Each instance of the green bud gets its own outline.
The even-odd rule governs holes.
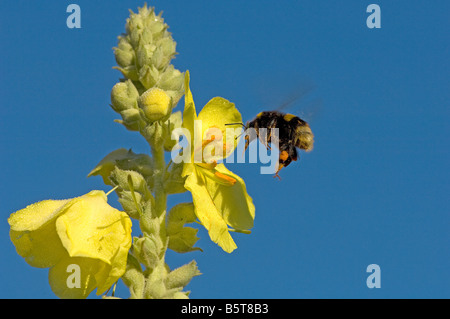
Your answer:
[[[145,285],[145,278],[138,260],[132,254],[128,253],[127,265],[126,270],[124,274],[121,278],[125,284],[130,290],[130,299],[139,299],[143,298],[144,289]]]
[[[181,292],[175,292],[177,293],[173,294],[172,298],[175,299],[189,299],[189,297],[188,297],[190,292],[183,292],[179,291]]]
[[[134,253],[139,261],[149,268],[154,268],[158,263],[159,259],[158,252],[157,254],[158,248],[156,242],[149,237],[145,236],[140,238],[134,237],[133,249]]]
[[[113,69],[118,69],[125,77],[134,81],[138,81],[139,79],[138,71],[134,65],[129,65],[131,66],[121,67],[113,67]]]
[[[143,66],[142,66],[139,72],[139,79],[142,84],[144,87],[149,89],[155,86],[160,76],[160,74],[158,70],[155,66],[151,65],[145,65]]]
[[[122,207],[125,212],[132,218],[136,219],[140,219],[141,215],[142,205],[142,196],[141,194],[136,192],[132,193],[131,191],[121,191],[118,200]]]
[[[134,61],[135,57],[134,52],[130,52],[115,48],[114,53],[115,55],[115,59],[118,65],[125,68],[134,64]]]
[[[157,47],[153,53],[151,63],[159,70],[163,70],[166,65],[168,64],[167,61],[168,60],[164,55],[164,53],[161,47]]]
[[[129,32],[128,31],[130,43],[134,48],[138,47],[142,30],[142,26],[138,25],[143,23],[142,22],[139,16],[137,15],[136,15],[132,18],[130,18],[130,23],[132,26]]]
[[[178,102],[183,93],[182,85],[184,76],[179,76],[180,72],[177,69],[177,74],[173,74],[175,69],[170,64],[176,53],[176,43],[173,39],[170,32],[167,31],[168,26],[160,15],[155,15],[154,9],[144,6],[136,13],[132,12],[127,20],[126,29],[126,35],[119,36],[119,42],[115,51],[116,61],[120,67],[117,67],[125,77],[135,82],[139,81],[147,89],[157,86],[164,89],[165,84],[161,87],[158,83],[165,83],[176,75],[177,79],[175,85],[171,85],[167,92],[174,102]],[[169,72],[160,80],[168,68]]]
[[[169,65],[166,69],[161,75],[157,84],[161,88],[166,91],[169,96],[171,96],[173,105],[176,105],[183,95],[184,93],[184,73],[182,73],[176,69],[174,69],[173,65]]]
[[[119,40],[117,48],[124,51],[131,52],[129,53],[133,52],[133,48],[130,43],[129,40],[130,39],[126,36],[121,35],[121,36],[118,37],[118,41]]]
[[[88,177],[98,175],[103,177],[105,184],[109,185],[113,185],[109,179],[110,176],[113,170],[117,167],[123,170],[130,170],[138,172],[142,175],[149,186],[152,187],[153,183],[153,163],[151,158],[145,154],[136,154],[130,150],[122,148],[112,152],[103,158],[88,175]]]
[[[181,176],[183,168],[183,163],[176,163],[171,165],[165,177],[164,186],[166,193],[171,194],[182,193],[186,191],[185,186],[184,188],[185,180],[186,178]]]
[[[169,65],[161,75],[158,82],[158,87],[159,87],[164,90],[169,91],[183,91],[182,93],[184,93],[184,76],[185,78],[184,73],[180,72],[179,70],[175,69],[173,65]]]
[[[140,173],[134,171],[128,170],[123,170],[117,167],[111,172],[110,177],[111,181],[113,181],[115,185],[118,185],[121,189],[131,191],[135,191],[140,193],[145,196],[149,193],[148,187],[144,178]]]
[[[149,201],[145,203],[144,208],[144,213],[140,221],[140,227],[143,233],[159,233],[162,225],[163,221],[160,217],[156,216],[156,211],[154,206],[154,201]]]
[[[133,48],[126,37],[122,36],[118,36],[119,41],[118,46],[114,48],[114,53],[116,61],[117,62],[119,66],[124,67],[134,65],[135,55]]]
[[[162,299],[167,297],[167,291],[164,284],[162,279],[158,278],[157,280],[151,280],[146,282],[145,291],[144,290],[145,298],[148,299]]]
[[[164,37],[159,41],[158,45],[161,49],[163,54],[166,58],[167,59],[166,63],[168,64],[173,57],[175,56],[176,52],[176,42],[170,37]]]
[[[182,124],[182,115],[181,111],[177,111],[177,112],[171,114],[168,120],[163,124],[163,128],[165,136],[165,138],[164,147],[165,151],[171,151],[178,141],[171,138],[172,131],[176,128],[180,128]]]
[[[137,109],[137,99],[139,98],[139,94],[136,88],[130,80],[126,80],[128,81],[118,83],[113,86],[111,93],[111,99],[112,107],[116,112],[120,112],[127,109],[133,108]]]
[[[165,285],[168,290],[174,288],[179,287],[183,288],[191,281],[193,277],[201,275],[200,271],[199,271],[196,263],[193,259],[189,264],[186,264],[170,272],[167,276],[165,280]]]
[[[141,132],[151,146],[160,145],[164,143],[164,138],[163,129],[161,123],[157,122],[153,122],[152,124],[148,124]]]
[[[117,122],[125,126],[128,130],[135,131],[140,131],[145,125],[143,118],[142,110],[140,109],[133,109],[135,108],[131,109],[124,110],[120,113],[122,117],[123,120],[115,120],[115,122]]]
[[[153,44],[146,44],[138,47],[137,52],[137,61],[139,66],[142,67],[151,64],[152,58],[156,48],[157,47]]]

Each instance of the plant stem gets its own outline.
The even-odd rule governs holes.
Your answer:
[[[164,157],[164,150],[163,143],[152,143],[147,139],[151,147],[151,151],[154,164],[154,203],[154,207],[150,212],[145,212],[141,222],[146,224],[142,226],[144,232],[144,236],[150,236],[155,244],[155,250],[152,255],[158,258],[150,265],[146,265],[146,286],[144,294],[144,298],[162,298],[165,292],[164,281],[167,274],[165,260],[165,255],[168,245],[168,240],[166,232],[166,220],[167,198],[167,194],[164,189],[164,178],[166,170],[166,165]]]

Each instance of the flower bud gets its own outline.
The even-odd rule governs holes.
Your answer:
[[[158,86],[164,90],[181,91],[182,95],[184,92],[184,80],[185,76],[184,73],[180,72],[179,70],[175,69],[173,65],[169,65],[161,75],[159,79]]]
[[[111,94],[111,99],[112,107],[116,112],[120,112],[128,109],[133,108],[137,109],[137,101],[139,94],[136,88],[131,81],[129,80],[125,82],[120,82],[115,85],[112,89]]]
[[[182,124],[182,115],[181,111],[177,111],[177,112],[171,114],[169,118],[164,122],[163,127],[163,132],[165,136],[164,139],[164,147],[165,151],[169,151],[170,152],[173,148],[178,142],[178,141],[171,138],[172,134],[172,131],[177,128],[181,128]]]
[[[199,272],[195,259],[189,263],[182,266],[170,272],[165,279],[165,284],[168,289],[178,287],[182,288],[186,286],[190,282],[193,277],[201,275],[200,270]]]
[[[124,67],[126,67],[134,64],[135,54],[133,49],[131,45],[125,37],[119,37],[119,41],[118,45],[114,50],[115,59],[119,66]]]
[[[139,99],[139,105],[143,111],[146,118],[150,121],[156,121],[161,119],[171,112],[171,99],[169,95],[165,91],[158,88],[152,88],[143,93]]]
[[[136,55],[137,55],[137,61],[139,66],[142,67],[146,65],[150,65],[152,61],[152,57],[156,48],[157,47],[153,44],[146,44],[138,47]]]
[[[123,120],[114,120],[124,125],[128,130],[134,131],[138,131],[145,126],[145,123],[143,119],[142,120],[143,115],[141,115],[142,110],[131,108],[133,109],[128,109],[121,112],[120,113],[122,117]]]

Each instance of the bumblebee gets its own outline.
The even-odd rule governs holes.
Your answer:
[[[255,134],[245,134],[245,151],[251,142],[258,137],[263,145],[270,149],[269,143],[272,141],[271,128],[278,128],[279,163],[274,177],[281,177],[277,174],[283,167],[287,167],[292,161],[296,161],[298,158],[297,148],[309,151],[313,150],[314,136],[308,123],[300,118],[292,114],[288,114],[277,111],[265,111],[258,114],[255,119],[248,122],[244,126],[244,132],[253,127]],[[260,128],[266,128],[266,131],[260,133]]]

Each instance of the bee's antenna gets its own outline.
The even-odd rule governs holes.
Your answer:
[[[246,127],[245,126],[243,123],[237,122],[239,123],[228,123],[224,125],[241,125],[242,127]]]
[[[224,125],[241,125],[245,130],[246,126],[246,125],[242,123],[239,122],[235,123],[228,123]],[[242,133],[240,134],[236,137],[235,138],[236,141],[242,134]]]

